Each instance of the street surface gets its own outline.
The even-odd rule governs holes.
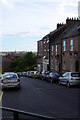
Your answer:
[[[77,118],[79,117],[80,109],[80,88],[74,87],[68,88],[65,86],[54,83],[51,83],[37,79],[29,78],[25,77],[21,77],[21,90],[11,90],[5,91],[1,94],[3,95],[2,100],[2,105],[3,107],[7,107],[19,110],[30,112],[47,116],[58,118]],[[3,115],[4,116],[5,116],[4,112]]]

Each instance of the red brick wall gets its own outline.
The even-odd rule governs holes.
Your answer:
[[[65,71],[70,71],[70,67],[72,65],[72,71],[75,71],[75,63],[77,60],[79,60],[79,55],[78,54],[79,54],[79,40],[78,40],[78,36],[75,37],[69,38],[68,39],[65,39],[66,42],[66,51],[64,52],[64,55],[62,55],[62,63],[63,63],[63,60],[65,58],[66,61],[65,61]],[[73,51],[70,51],[70,40],[73,40]],[[76,54],[75,54],[75,51],[76,51]],[[65,72],[63,71],[63,72]],[[76,54],[77,54],[77,55]]]

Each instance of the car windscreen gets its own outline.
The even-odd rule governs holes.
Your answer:
[[[15,74],[6,74],[8,75],[4,75],[3,78],[4,79],[17,79],[17,75]]]
[[[80,77],[80,73],[71,73],[71,76],[74,77]]]

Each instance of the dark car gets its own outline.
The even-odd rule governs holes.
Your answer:
[[[59,80],[60,74],[56,72],[51,72],[49,75],[49,79],[47,80],[51,82],[51,83],[55,82],[59,82]]]
[[[42,71],[41,75],[41,79],[44,80],[46,80],[46,82],[49,76],[50,72],[51,71]]]

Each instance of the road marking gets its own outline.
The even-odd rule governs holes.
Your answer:
[[[0,102],[1,102],[3,94],[3,91],[0,91]]]

